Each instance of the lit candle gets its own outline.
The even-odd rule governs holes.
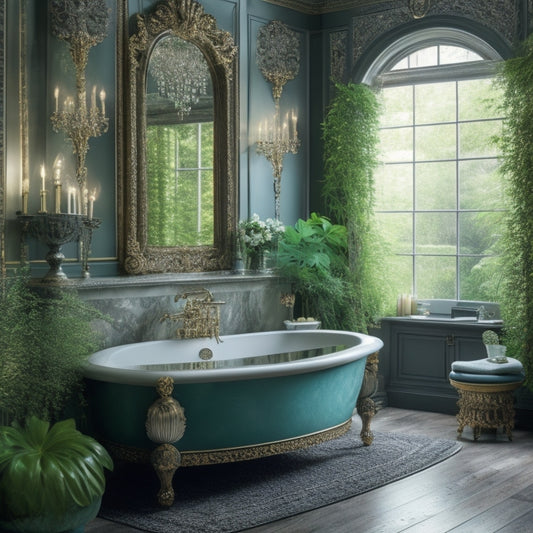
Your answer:
[[[293,138],[296,139],[297,139],[297,116],[292,111],[292,124]]]
[[[88,215],[89,219],[92,219],[93,217],[94,201],[95,203],[96,190],[94,189],[90,195],[89,198],[89,208]]]
[[[97,89],[95,84],[92,89],[91,98],[91,109],[96,109],[96,91]]]
[[[41,190],[44,191],[46,190],[45,185],[46,173],[44,164],[42,164],[40,170],[40,174],[42,182]]]
[[[105,103],[106,93],[104,89],[103,88],[100,92],[100,97],[102,109],[102,115],[105,116]]]
[[[54,92],[55,104],[55,110],[56,114],[58,112],[59,100],[59,89],[56,85]]]

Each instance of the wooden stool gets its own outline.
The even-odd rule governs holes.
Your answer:
[[[467,425],[473,428],[474,440],[478,440],[482,429],[496,429],[501,426],[511,442],[515,417],[513,391],[522,385],[524,378],[524,374],[494,375],[466,374],[452,371],[450,375],[450,383],[458,391],[459,397],[458,403],[459,411],[457,415],[458,425],[458,438],[462,435],[463,428]]]

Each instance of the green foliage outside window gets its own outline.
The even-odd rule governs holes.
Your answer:
[[[189,246],[212,245],[214,240],[214,194],[213,171],[213,122],[200,124],[150,125],[147,129],[148,221],[148,243],[153,246]]]

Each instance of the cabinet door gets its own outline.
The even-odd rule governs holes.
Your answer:
[[[414,333],[403,331],[398,331],[397,337],[398,349],[396,353],[398,354],[395,376],[399,381],[418,381],[422,380],[426,382],[436,381],[440,382],[448,380],[450,359],[449,352],[448,339],[446,335],[432,333],[428,334],[418,332]]]
[[[454,360],[469,361],[486,358],[487,356],[485,347],[481,339],[481,335],[478,329],[471,332],[465,332],[461,334],[454,334],[454,341],[455,348],[454,353]]]

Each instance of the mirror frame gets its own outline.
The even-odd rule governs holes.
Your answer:
[[[230,33],[218,28],[214,17],[205,13],[203,7],[194,0],[164,0],[157,4],[154,11],[145,16],[137,15],[137,31],[128,39],[125,98],[126,102],[125,149],[126,162],[123,187],[124,203],[123,246],[123,268],[127,274],[139,274],[181,272],[199,272],[231,269],[233,265],[233,241],[237,220],[237,170],[238,146],[236,130],[238,107],[237,72],[237,49]],[[149,246],[147,242],[147,186],[146,163],[146,79],[148,63],[153,47],[164,35],[175,35],[198,46],[206,59],[212,76],[214,103],[214,246],[164,247]]]

